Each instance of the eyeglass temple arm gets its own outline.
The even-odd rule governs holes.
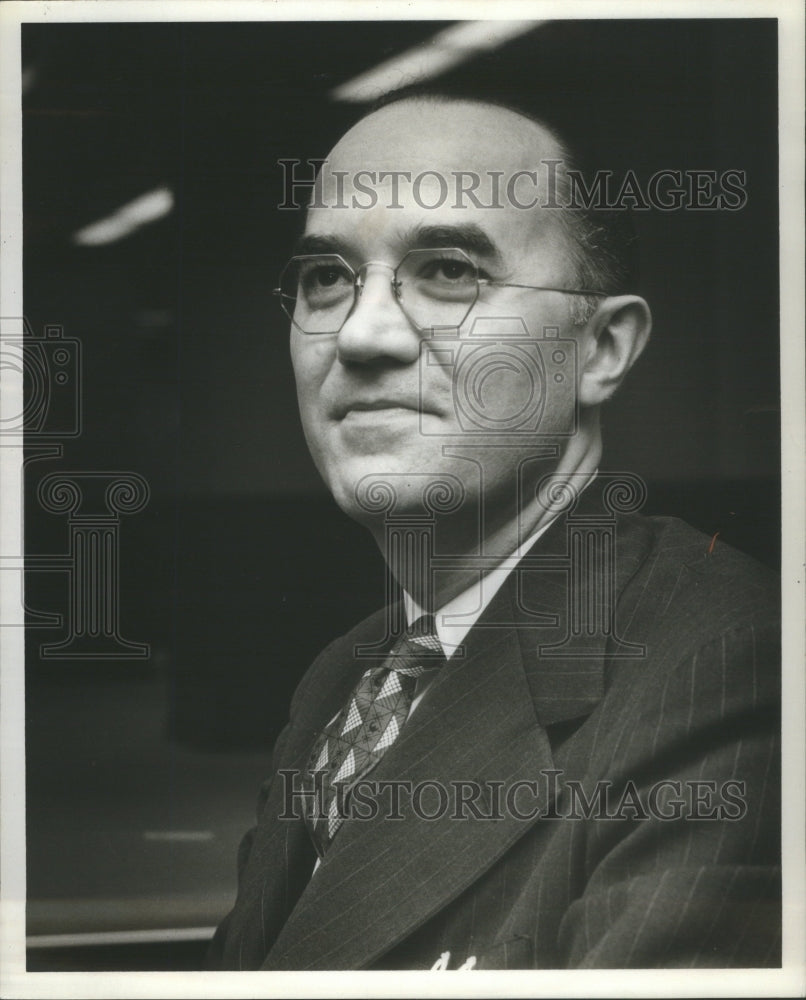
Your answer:
[[[602,297],[609,297],[609,293],[600,290],[584,289],[570,289],[551,286],[536,286],[516,283],[502,282],[479,277],[477,280],[479,284],[497,287],[509,287],[534,290],[541,290],[550,291],[568,294],[587,295]]]

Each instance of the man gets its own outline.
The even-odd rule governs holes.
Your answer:
[[[548,128],[511,110],[480,102],[421,96],[395,101],[363,118],[330,152],[309,207],[303,239],[278,288],[291,322],[291,348],[303,426],[315,463],[342,510],[372,530],[403,597],[325,649],[299,684],[258,808],[258,823],[240,847],[238,899],[212,942],[210,967],[236,969],[681,967],[774,965],[780,962],[776,608],[773,589],[760,566],[673,519],[639,517],[641,482],[600,472],[600,413],[646,345],[652,323],[646,302],[628,289],[623,244],[584,213],[561,207],[569,152]],[[542,202],[517,185],[540,164],[557,186]],[[498,191],[472,199],[445,184],[458,177],[492,178]]]

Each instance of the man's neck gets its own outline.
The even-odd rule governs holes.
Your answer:
[[[448,516],[434,521],[431,542],[420,546],[396,546],[394,552],[386,551],[387,535],[376,538],[389,567],[401,587],[426,611],[436,611],[479,580],[479,571],[488,572],[511,555],[530,538],[548,526],[564,508],[563,497],[567,498],[571,490],[578,495],[595,473],[602,452],[598,435],[587,442],[583,436],[571,442],[554,468],[546,468],[545,475],[551,477],[552,490],[532,490],[530,502],[503,512],[494,520],[489,519],[481,539],[478,518],[459,519]],[[435,567],[423,564],[431,555],[451,557],[452,565]],[[560,500],[551,503],[552,496]]]

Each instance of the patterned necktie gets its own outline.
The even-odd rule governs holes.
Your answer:
[[[368,773],[397,739],[410,711],[417,679],[426,670],[441,666],[447,661],[435,631],[433,615],[424,615],[409,627],[392,649],[383,665],[369,669],[364,673],[337,717],[326,727],[315,742],[308,765],[309,772],[322,772],[321,795],[317,786],[306,811],[306,823],[319,857],[323,856],[343,822],[342,811],[351,787]]]

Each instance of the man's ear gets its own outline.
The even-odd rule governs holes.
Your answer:
[[[597,406],[612,396],[631,367],[643,351],[649,338],[652,322],[649,306],[643,298],[632,295],[621,295],[603,300],[587,324],[581,343],[579,403],[583,406]]]

